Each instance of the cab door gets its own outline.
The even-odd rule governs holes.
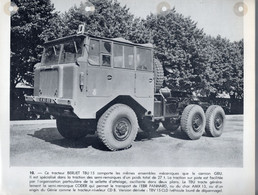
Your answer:
[[[112,64],[111,56],[112,50],[112,43],[107,41],[94,39],[91,39],[89,49],[88,66],[86,74],[87,80],[87,90],[86,92],[87,96],[106,97],[111,96],[112,94],[112,84],[113,80],[112,69],[111,70]]]
[[[153,97],[154,93],[154,78],[153,69],[152,54],[152,50],[148,48],[144,48],[138,47],[136,49],[136,64],[135,83],[135,96],[137,97],[141,97],[148,98]]]

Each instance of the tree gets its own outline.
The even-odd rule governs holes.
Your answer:
[[[176,12],[175,7],[167,12],[160,14],[156,15],[152,14],[147,17],[145,24],[145,26],[148,30],[150,32],[151,38],[155,48],[155,56],[163,63],[164,67],[166,67],[171,70],[167,75],[168,80],[167,85],[171,88],[179,90],[185,90],[189,91],[201,89],[206,85],[205,75],[202,73],[205,68],[205,55],[202,51],[203,44],[202,40],[204,36],[203,30],[197,28],[197,23],[193,21],[189,18],[186,18],[182,15]]]
[[[76,33],[76,32],[80,23],[86,23],[86,32],[92,35],[110,38],[122,37],[135,43],[146,43],[150,41],[150,34],[148,30],[144,25],[144,20],[136,17],[129,12],[129,8],[125,6],[121,6],[119,2],[110,0],[89,0],[95,6],[95,10],[93,14],[89,15],[85,13],[85,7],[87,3],[81,3],[79,7],[75,6],[69,9],[62,17],[66,27],[64,31],[63,30],[63,35],[68,35]]]
[[[134,40],[141,42],[152,42],[155,48],[154,52],[156,57],[162,62],[163,66],[167,69],[166,74],[167,80],[166,84],[172,89],[177,90],[196,91],[206,96],[210,95],[212,93],[216,94],[220,91],[225,91],[229,93],[232,90],[240,95],[243,93],[243,40],[236,42],[231,42],[227,39],[220,36],[214,37],[209,36],[204,33],[203,30],[198,28],[196,23],[189,17],[184,17],[183,15],[176,12],[175,8],[157,15],[150,14],[145,21],[138,22],[138,29],[141,29],[141,32],[134,33]],[[143,29],[139,28],[144,25]]]
[[[244,60],[243,51],[243,39],[239,41],[231,43],[232,45],[230,48],[230,53],[229,64],[232,68],[229,76],[225,83],[226,89],[228,92],[233,91],[239,99],[243,97],[243,86],[244,82],[243,79],[244,75],[244,71],[243,66],[244,68],[244,63],[243,58]]]
[[[93,14],[87,15],[85,11],[86,3],[81,3],[79,7],[75,6],[71,8],[63,15],[63,19],[68,28],[64,35],[73,34],[77,31],[79,24],[86,23],[86,32],[93,35],[111,38],[118,37],[128,38],[128,33],[129,29],[134,17],[133,15],[129,13],[129,9],[126,6],[122,7],[119,2],[115,1],[107,0],[89,0],[95,6],[95,10]]]
[[[218,93],[218,91],[230,93],[230,92],[237,93],[240,97],[243,93],[243,40],[236,42],[231,42],[227,39],[221,37],[220,35],[215,38],[208,36],[205,39],[206,46],[205,47],[205,51],[207,55],[207,63],[208,69],[207,67],[208,72],[206,74],[209,78],[209,84],[213,91],[211,92]]]
[[[48,28],[45,28],[43,32],[39,35],[40,39],[44,40],[45,41],[53,40],[54,39],[63,37],[66,32],[69,31],[68,27],[65,23],[62,17],[63,17],[63,14],[55,14],[55,16],[49,20],[49,24]]]
[[[13,1],[19,8],[18,12],[11,17],[11,63],[10,78],[11,106],[11,112],[16,109],[23,104],[22,100],[17,101],[17,95],[15,92],[15,88],[18,83],[23,82],[32,85],[33,81],[33,67],[36,63],[40,61],[40,56],[42,52],[42,45],[45,39],[41,35],[45,30],[49,28],[50,22],[53,18],[57,17],[57,13],[54,13],[54,8],[50,0],[32,0],[34,1],[26,0],[15,0]]]
[[[26,82],[30,84],[32,83],[32,78],[31,74],[35,63],[39,62],[42,51],[42,47],[40,46],[44,43],[44,38],[40,36],[44,30],[49,28],[49,21],[58,15],[53,13],[54,9],[53,5],[51,4],[50,0],[40,1],[42,0],[36,0],[32,1],[26,0],[14,0],[14,2],[19,8],[18,12],[11,17],[11,88],[13,88],[20,82]]]

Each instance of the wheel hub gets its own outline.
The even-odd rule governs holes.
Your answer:
[[[223,123],[223,119],[221,115],[219,114],[218,114],[215,116],[214,125],[216,129],[216,130],[220,130],[221,126],[222,128]]]
[[[201,116],[202,115],[196,114],[195,114],[192,121],[192,125],[193,129],[195,132],[199,132],[201,130],[203,122],[203,120]]]
[[[117,120],[113,127],[113,134],[115,138],[119,141],[123,141],[123,140],[127,139],[131,131],[131,124],[129,120],[125,118],[122,118]]]

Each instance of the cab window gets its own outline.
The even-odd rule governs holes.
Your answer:
[[[61,52],[60,62],[58,63],[70,63],[75,62],[78,57],[82,56],[82,46],[83,40],[81,39],[75,39],[75,40],[67,42],[66,41],[63,45],[62,54]]]
[[[119,68],[131,69],[134,70],[134,47],[132,46],[124,46],[116,43],[115,42],[113,47],[114,49],[113,55],[114,67]]]
[[[60,42],[55,42],[55,44],[51,44],[46,46],[45,47],[42,58],[42,63],[45,65],[61,64],[72,63],[76,62],[76,60],[77,58],[82,56],[83,54],[83,43],[84,39],[82,38],[72,38],[74,39],[64,40]]]
[[[134,51],[133,46],[124,46],[124,58],[125,68],[130,69],[134,69]]]
[[[137,48],[136,53],[136,58],[137,70],[150,71],[152,71],[152,65],[151,50],[149,49],[141,48]]]
[[[89,54],[89,58],[88,56],[89,62],[91,65],[95,65],[99,66],[100,64],[100,41],[98,40],[91,39],[90,41]]]
[[[111,58],[112,46],[110,42],[102,41],[101,46],[101,58],[102,66],[106,66],[111,67]]]
[[[114,43],[113,46],[114,51],[113,53],[114,67],[121,68],[123,68],[123,46],[119,44]]]

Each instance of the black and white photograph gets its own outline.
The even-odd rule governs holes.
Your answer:
[[[152,169],[187,170],[203,168],[218,170],[211,175],[204,173],[199,174],[203,180],[205,174],[217,182],[216,190],[200,191],[221,194],[225,194],[218,180],[223,179],[223,170],[228,168],[242,170],[247,168],[247,159],[252,159],[248,155],[254,150],[247,148],[248,138],[253,136],[252,121],[246,126],[253,113],[246,109],[247,105],[252,103],[252,70],[252,61],[246,58],[246,52],[253,52],[247,45],[245,17],[251,17],[254,1],[227,0],[52,0],[13,0],[3,5],[5,13],[10,19],[10,36],[9,81],[5,79],[9,89],[9,125],[5,131],[8,154],[7,164],[10,169],[35,168],[45,167],[54,168],[78,167],[82,168],[105,169],[123,167],[126,171],[139,170],[148,167]],[[157,191],[146,190],[132,191],[127,192],[179,192],[200,192],[197,188],[192,191],[187,191],[187,186],[182,187],[184,183],[174,191],[171,183],[163,183]],[[107,192],[116,192],[110,185]],[[36,188],[32,188],[30,183],[29,188],[36,193]],[[42,171],[37,174],[49,174]],[[31,170],[29,174],[36,174]],[[206,188],[204,184],[200,189]]]
[[[115,1],[105,0],[64,2],[59,0],[47,1],[29,1],[21,0],[13,3],[19,8],[11,19],[11,52],[10,117],[11,121],[10,166],[172,166],[239,167],[243,166],[243,78],[243,55],[244,51],[243,38],[243,19],[245,4],[234,1],[194,1],[192,5],[187,1],[169,1],[165,2],[153,1],[157,5],[152,8],[149,1],[143,1],[141,7],[136,7],[136,1]],[[215,11],[207,15],[209,5]],[[189,9],[195,5],[195,10]],[[218,10],[221,6],[225,10]],[[197,19],[202,21],[202,26]]]

